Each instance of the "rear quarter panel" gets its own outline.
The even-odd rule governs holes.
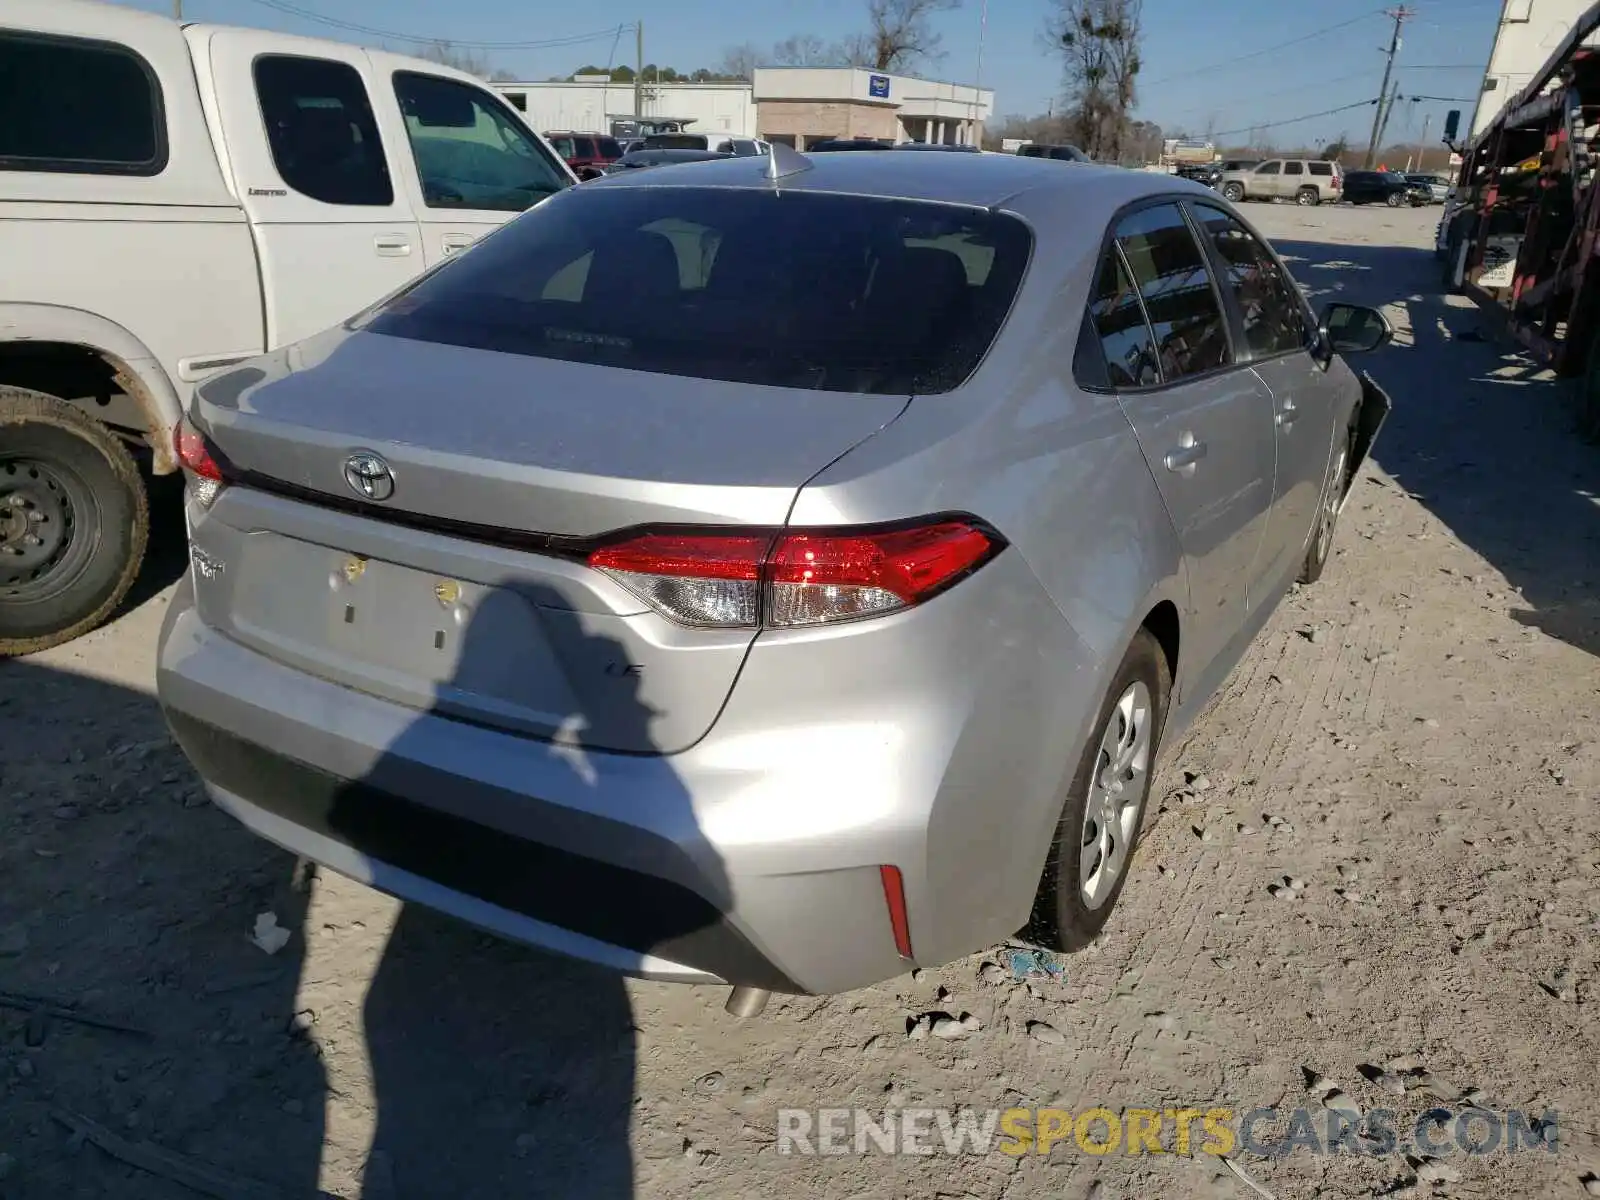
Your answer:
[[[1178,539],[1137,441],[1114,397],[1081,392],[1072,378],[1073,354],[1103,222],[1086,222],[1093,237],[1056,235],[1057,220],[1038,233],[1033,263],[1010,319],[976,376],[952,393],[916,398],[900,420],[819,474],[800,492],[790,521],[800,525],[882,521],[942,511],[970,511],[1001,530],[1020,565],[1013,587],[1037,590],[1044,604],[1008,604],[968,633],[986,642],[992,664],[969,687],[970,712],[949,749],[930,826],[927,867],[931,881],[950,880],[966,912],[940,911],[939,930],[967,948],[1015,929],[1027,916],[1062,803],[1109,680],[1145,615],[1163,599],[1188,612],[1187,586]],[[963,928],[984,919],[987,928]]]

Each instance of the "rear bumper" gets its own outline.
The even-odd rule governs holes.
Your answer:
[[[354,879],[524,943],[649,979],[742,984],[798,993],[839,993],[900,974],[916,964],[897,952],[880,866],[897,866],[904,880],[915,962],[943,962],[1014,932],[1026,918],[1080,739],[1105,681],[1017,554],[1006,554],[939,601],[891,619],[922,653],[870,688],[839,688],[840,664],[869,653],[845,630],[780,641],[753,654],[713,735],[681,753],[646,757],[546,743],[428,713],[318,679],[234,642],[200,620],[187,580],[169,607],[158,659],[158,693],[171,728],[216,802],[261,836]],[[1014,610],[1039,636],[1000,644],[974,637],[979,615]]]

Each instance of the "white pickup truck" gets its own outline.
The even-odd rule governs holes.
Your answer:
[[[189,24],[95,0],[7,0],[0,8],[0,657],[36,651],[74,638],[109,619],[139,571],[150,529],[145,477],[174,472],[173,432],[194,385],[210,372],[338,324],[576,178],[553,150],[499,95],[474,77],[436,64],[345,44],[239,28]]]

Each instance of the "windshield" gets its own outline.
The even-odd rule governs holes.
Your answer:
[[[578,189],[551,200],[369,314],[359,325],[377,334],[681,376],[830,391],[884,394],[939,393],[957,387],[974,371],[1002,326],[1026,267],[1033,239],[1016,218],[979,210],[909,201],[747,189],[667,186]]]

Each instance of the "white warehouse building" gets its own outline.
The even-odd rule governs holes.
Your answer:
[[[639,113],[635,113],[636,97],[634,84],[611,81],[607,75],[578,76],[569,82],[497,82],[493,85],[540,131],[563,130],[578,132],[611,133],[613,123],[638,117],[687,122],[685,127],[694,131],[756,137],[756,110],[748,82],[647,84],[639,89]]]
[[[898,142],[914,141],[981,145],[983,127],[994,111],[994,91],[968,85],[922,79],[859,68],[759,67],[752,82],[712,83],[677,82],[644,85],[636,96],[634,84],[614,82],[602,74],[555,82],[498,82],[494,84],[538,130],[623,134],[617,123],[640,119],[673,124],[688,131],[763,138],[800,148],[825,138],[871,137]]]

